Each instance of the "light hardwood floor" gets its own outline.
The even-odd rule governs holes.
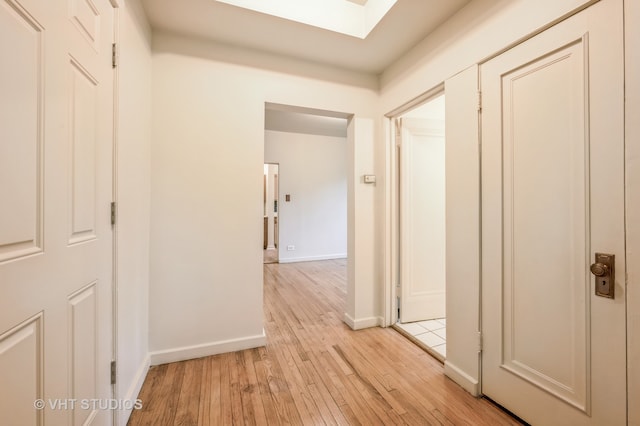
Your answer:
[[[341,321],[346,289],[346,260],[287,264],[264,264],[265,328],[268,342],[265,347],[152,367],[148,374],[139,397],[143,403],[143,408],[133,412],[129,425],[262,425],[266,424],[321,425],[327,424],[362,425],[507,425],[521,424],[485,400],[474,398],[443,375],[443,365],[392,329],[373,328],[353,332]]]

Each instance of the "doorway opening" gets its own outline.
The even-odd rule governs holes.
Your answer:
[[[418,105],[394,116],[395,136],[395,185],[395,222],[397,243],[396,258],[397,283],[395,287],[393,326],[442,362],[446,357],[446,225],[445,202],[445,94],[441,88]]]
[[[347,258],[348,160],[348,116],[344,114],[298,107],[266,103],[265,108],[264,173],[264,249],[269,261],[277,256],[277,263],[289,263]]]
[[[279,263],[278,247],[279,237],[278,211],[279,189],[279,165],[272,163],[264,163],[263,190],[263,214],[264,218],[263,241],[263,263]]]

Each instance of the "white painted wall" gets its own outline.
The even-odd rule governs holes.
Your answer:
[[[302,106],[349,113],[368,121],[363,132],[356,126],[348,149],[366,151],[358,161],[359,170],[374,171],[373,154],[376,92],[369,90],[220,62],[211,56],[212,46],[204,42],[154,33],[153,76],[153,127],[151,195],[152,215],[151,223],[150,346],[153,364],[260,345],[264,343],[262,307],[262,261],[264,126],[265,102]],[[372,274],[376,259],[372,256],[359,256],[358,248],[354,248],[355,257],[348,267],[366,290],[345,306],[346,313],[356,318],[376,316],[378,307],[370,294],[380,285]],[[359,232],[358,243],[367,249],[373,251],[375,211],[373,201],[364,205],[356,203],[350,212],[360,225],[348,232]],[[364,195],[375,199],[374,189],[359,182],[349,186],[349,196],[358,200]]]
[[[505,0],[477,0],[472,2],[384,72],[381,79],[380,115],[386,114],[442,83],[449,78],[503,49],[589,2],[584,0],[543,0],[536,2],[516,2]],[[455,329],[460,335],[455,344],[447,347],[447,358],[456,362],[456,369],[447,369],[447,374],[470,391],[477,389],[479,374],[476,336],[479,329],[479,279],[478,256],[471,252],[471,256],[461,258],[458,269],[469,272],[466,282],[456,278],[456,283],[448,280],[447,316],[456,315],[451,311],[460,312],[458,327],[447,326],[449,330]],[[459,164],[468,164],[473,166],[459,172],[456,177],[460,182],[478,183],[478,169],[473,165],[479,163],[479,157],[469,158],[470,153],[479,155],[479,151],[458,151]],[[388,137],[377,145],[378,170],[390,170]],[[454,217],[447,216],[448,227],[466,229],[471,223],[466,215]],[[462,112],[454,112],[457,125],[472,130],[477,128],[474,118],[461,119]],[[468,205],[479,198],[479,186],[469,187],[468,200],[456,200],[456,205]],[[460,105],[469,105],[469,97],[476,94],[458,94]],[[477,139],[467,141],[468,148],[477,145]],[[378,229],[390,229],[388,223],[378,224]],[[392,278],[388,265],[385,273],[388,281]],[[456,101],[446,91],[447,103]],[[391,241],[387,240],[381,249],[391,246]],[[386,206],[381,201],[380,211]],[[446,161],[457,162],[456,157]],[[471,244],[475,247],[475,236]],[[386,258],[389,263],[390,258],[387,253]],[[391,234],[387,231],[387,239]]]
[[[314,260],[342,258],[347,257],[347,138],[283,132],[266,130],[265,135],[265,162],[279,163],[280,183],[279,218],[279,259],[281,263]],[[290,202],[285,201],[285,194],[290,194]],[[295,246],[295,250],[287,250],[290,245]]]
[[[380,234],[376,229],[376,223],[380,223],[380,215],[375,215],[377,202],[382,195],[378,184],[365,184],[363,176],[375,173],[375,151],[374,138],[379,125],[374,119],[355,117],[349,120],[347,132],[349,141],[347,158],[348,178],[348,207],[347,212],[348,234],[348,280],[347,303],[344,321],[352,328],[357,330],[382,324],[381,310],[382,296],[381,291],[382,287],[379,258],[381,246],[378,239]]]
[[[128,0],[119,10],[119,28],[118,37],[120,65],[117,69],[118,90],[117,191],[118,214],[117,235],[117,358],[118,362],[116,390],[116,398],[135,400],[145,377],[149,361],[148,351],[149,246],[150,206],[150,156],[151,132],[151,33],[139,0]],[[125,410],[117,413],[117,424],[125,425],[130,412]]]
[[[445,81],[446,104],[446,223],[447,325],[447,358],[445,362],[445,372],[474,395],[478,395],[480,391],[479,382],[480,375],[478,342],[480,307],[477,303],[480,299],[480,165],[479,159],[477,98],[478,76],[478,66],[473,66]],[[466,303],[467,299],[475,302]]]

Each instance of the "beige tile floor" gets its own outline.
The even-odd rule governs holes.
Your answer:
[[[431,320],[408,323],[397,323],[396,325],[404,331],[412,336],[417,340],[441,356],[443,359],[446,358],[446,318],[440,318]]]

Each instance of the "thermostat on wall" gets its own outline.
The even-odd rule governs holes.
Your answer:
[[[364,175],[364,183],[376,183],[376,176],[374,175]]]

